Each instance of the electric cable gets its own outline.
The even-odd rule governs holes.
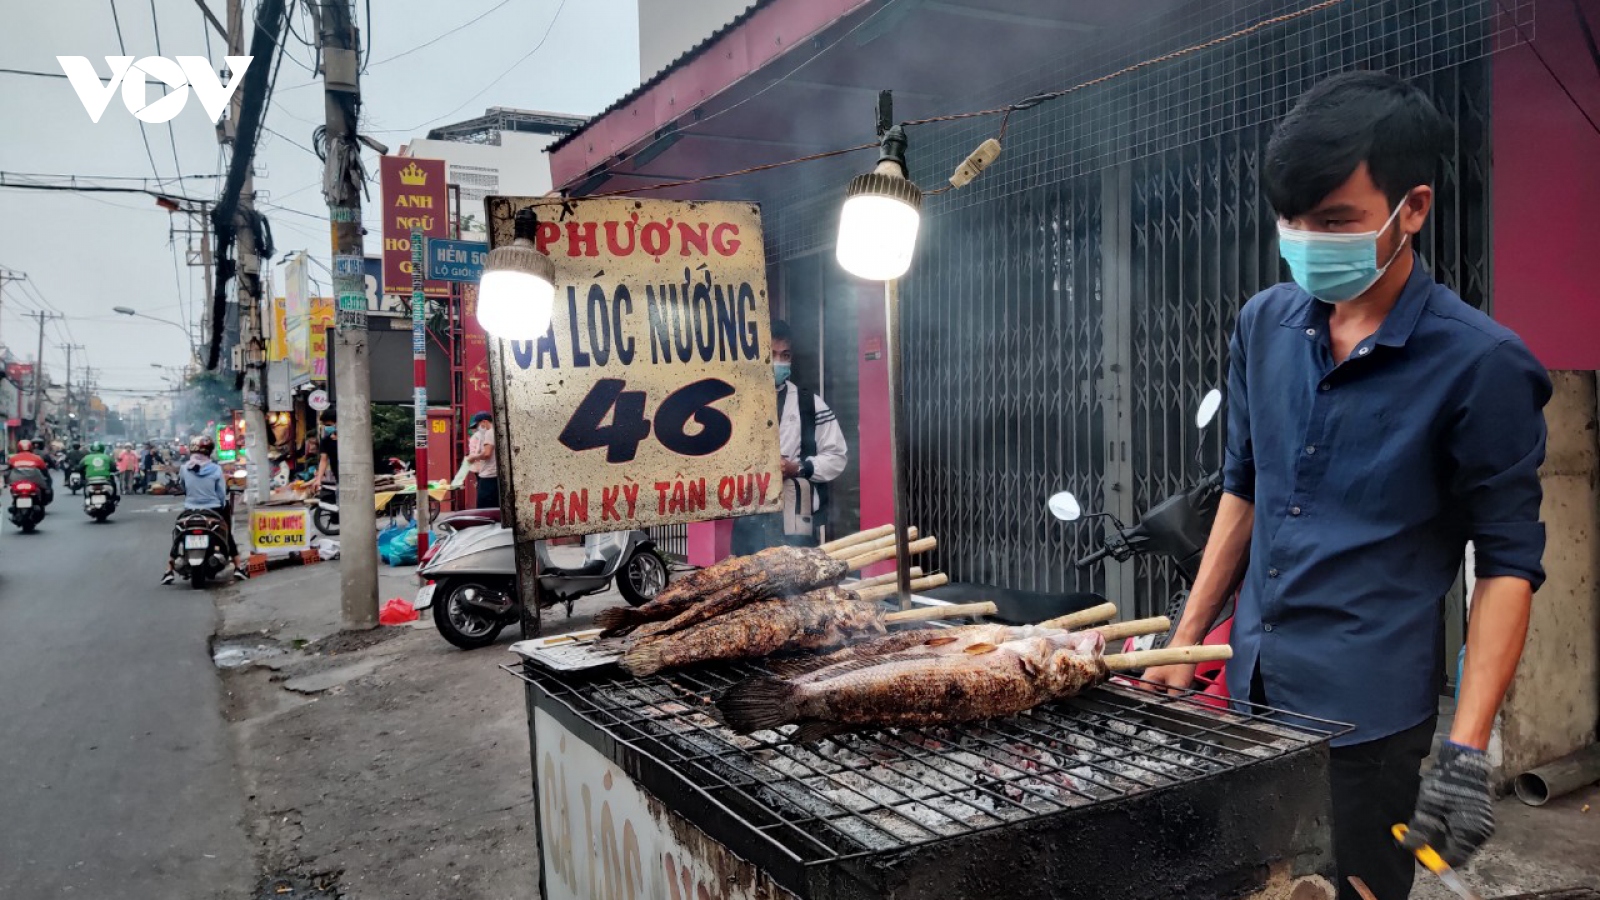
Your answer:
[[[509,4],[512,0],[503,0],[499,3],[475,17],[422,43],[378,61],[370,62],[371,66],[380,66],[412,54],[436,43],[472,25]],[[370,42],[370,0],[367,0],[369,7],[369,32],[368,37]]]
[[[390,133],[415,132],[455,114],[502,81],[536,53],[547,41],[566,4],[566,0],[560,0],[556,10],[539,41],[528,51],[497,77],[452,110],[412,127],[393,129],[377,129],[374,133]]]
[[[151,168],[154,175],[160,180],[161,175],[155,162],[144,121],[136,119]],[[112,15],[120,53],[124,56],[128,56],[116,6],[116,0],[108,0]]]

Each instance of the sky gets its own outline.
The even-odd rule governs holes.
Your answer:
[[[394,150],[434,126],[476,117],[494,105],[590,116],[638,85],[637,0],[356,0],[357,21],[370,45],[369,69],[362,77],[362,131]],[[182,366],[190,355],[182,327],[112,313],[120,305],[182,325],[197,323],[204,291],[201,271],[183,264],[188,237],[170,231],[187,227],[187,216],[170,216],[145,195],[44,192],[0,188],[0,268],[27,273],[28,281],[0,286],[0,341],[21,359],[35,356],[39,325],[27,312],[53,309],[67,316],[46,326],[44,359],[54,381],[65,375],[66,344],[83,345],[71,358],[76,380],[86,364],[97,370],[106,401],[165,388],[161,366]],[[173,178],[161,190],[209,201],[216,194],[223,166],[212,123],[194,96],[171,124],[140,124],[115,96],[96,125],[66,80],[0,73],[0,173]],[[104,78],[106,55],[208,55],[221,67],[225,49],[193,0],[0,0],[6,27],[0,29],[0,68],[60,73],[56,55],[86,55]],[[291,36],[265,122],[255,170],[259,205],[269,217],[279,255],[302,249],[328,263],[329,230],[320,190],[322,163],[311,151],[313,129],[324,120],[322,87],[311,74],[314,51]],[[363,157],[374,180],[366,207],[369,255],[379,248],[377,156],[369,151]],[[291,0],[291,19],[298,34],[316,40],[304,0]],[[224,23],[227,0],[205,0]],[[436,39],[435,43],[395,60],[389,58]],[[441,35],[481,15],[482,19],[450,35]],[[148,99],[157,100],[161,88],[152,80]],[[246,0],[247,25],[258,0]],[[114,10],[127,54],[119,49]]]

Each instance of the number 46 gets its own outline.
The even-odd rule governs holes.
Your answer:
[[[579,404],[558,437],[561,444],[573,451],[583,451],[605,447],[607,463],[627,463],[636,457],[639,444],[650,435],[652,424],[645,416],[646,393],[642,390],[628,391],[624,379],[600,379]],[[686,385],[669,395],[659,406],[654,418],[655,438],[670,451],[685,456],[702,456],[714,453],[726,446],[732,435],[732,423],[726,414],[711,405],[734,394],[736,390],[724,380],[709,378]],[[694,435],[685,432],[691,419],[701,427]],[[608,414],[611,418],[610,424],[604,424]]]

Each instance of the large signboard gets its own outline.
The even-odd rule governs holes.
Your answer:
[[[410,235],[414,230],[421,230],[426,238],[446,238],[449,233],[449,216],[445,161],[439,160],[384,156],[381,160],[383,263],[382,290],[408,295],[412,292]],[[424,294],[429,297],[448,297],[448,287],[444,282],[426,281]]]
[[[309,352],[308,329],[311,302],[308,263],[308,258],[304,252],[291,255],[284,267],[285,320],[286,344],[285,357],[287,361],[291,388],[297,388],[311,379],[311,365]]]
[[[335,306],[334,299],[330,297],[315,297],[311,299],[309,318],[309,351],[311,366],[311,382],[326,384],[329,378],[328,359],[328,330],[335,328]]]
[[[537,247],[556,262],[557,294],[551,327],[542,338],[499,345],[508,421],[496,424],[508,441],[519,539],[609,531],[778,510],[782,492],[769,338],[769,308],[759,210],[753,203],[617,199],[575,200],[493,197],[488,202],[492,247],[511,241],[514,212],[530,205],[538,215]]]

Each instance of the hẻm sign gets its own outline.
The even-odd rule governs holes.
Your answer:
[[[759,208],[752,203],[617,199],[574,200],[492,197],[488,201],[492,247],[511,241],[514,212],[532,205],[539,218],[536,246],[555,262],[557,291],[551,327],[539,340],[500,343],[508,422],[495,422],[500,439],[509,443],[518,540],[618,530],[776,511],[782,492],[769,338],[769,306]]]
[[[439,160],[385,156],[380,159],[383,253],[382,285],[384,290],[408,295],[412,292],[410,236],[413,230],[420,230],[428,238],[445,238],[449,232],[449,216],[445,161]],[[425,297],[448,297],[448,287],[445,283],[431,280],[424,284]]]
[[[441,239],[428,239],[427,244],[428,278],[450,282],[475,283],[480,282],[489,247],[484,242]]]
[[[251,546],[257,552],[268,553],[301,551],[309,548],[309,511],[303,508],[259,508],[251,510],[250,519]]]

